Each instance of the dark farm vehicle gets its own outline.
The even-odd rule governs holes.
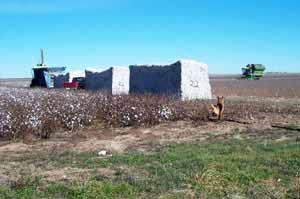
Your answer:
[[[257,80],[263,77],[264,76],[265,66],[261,64],[248,64],[247,66],[242,68],[242,77],[241,77],[242,79],[253,80]]]

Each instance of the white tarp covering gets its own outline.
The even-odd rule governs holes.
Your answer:
[[[85,71],[72,71],[67,74],[68,76],[68,81],[71,82],[72,82],[74,78],[85,78]]]

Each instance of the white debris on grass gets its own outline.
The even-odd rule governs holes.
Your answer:
[[[112,157],[112,153],[106,150],[101,150],[98,152],[98,156],[103,156]]]
[[[101,156],[106,156],[107,155],[107,151],[106,150],[102,150],[98,152],[98,155]]]

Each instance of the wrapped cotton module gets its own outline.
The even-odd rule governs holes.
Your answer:
[[[211,87],[209,81],[208,72],[208,68],[206,64],[197,62],[192,60],[181,60],[173,64],[162,66],[154,65],[150,66],[146,65],[139,66],[135,65],[130,67],[130,93],[149,93],[161,95],[170,95],[179,97],[183,100],[202,99],[211,99]]]
[[[63,88],[63,86],[64,82],[68,82],[68,77],[65,75],[58,75],[54,77],[54,88]]]
[[[86,79],[85,80],[85,89],[95,91],[100,90],[105,90],[110,92],[115,95],[124,94],[128,94],[129,92],[129,69],[125,67],[113,67],[105,71],[101,71],[87,70],[85,72]]]

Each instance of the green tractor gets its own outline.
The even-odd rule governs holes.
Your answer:
[[[242,79],[253,80],[257,80],[261,78],[262,77],[263,77],[265,69],[266,69],[264,65],[260,64],[248,64],[247,66],[242,68],[242,77],[241,77]]]

